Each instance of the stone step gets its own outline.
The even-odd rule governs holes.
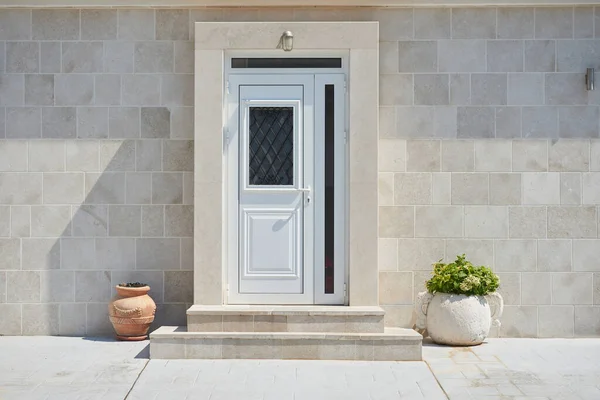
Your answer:
[[[188,332],[186,327],[162,326],[150,334],[150,359],[291,359],[336,360],[387,361],[421,361],[422,336],[411,329],[387,328],[381,333],[288,332]]]
[[[329,332],[384,333],[384,310],[376,306],[369,307],[365,306],[358,307],[350,306],[286,306],[236,305],[214,306],[194,305],[187,310],[187,324],[189,332]]]

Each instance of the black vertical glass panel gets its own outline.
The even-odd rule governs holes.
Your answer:
[[[293,107],[251,107],[249,113],[249,185],[294,185],[294,128]]]
[[[323,68],[342,68],[342,58],[232,58],[231,63],[231,67],[235,69],[252,68]]]
[[[334,85],[329,84],[325,86],[325,186],[325,283],[325,293],[328,294],[334,293],[334,238],[335,232],[334,225],[335,221],[334,216],[334,182],[335,130],[335,98]]]

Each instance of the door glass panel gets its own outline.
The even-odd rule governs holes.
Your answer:
[[[335,130],[334,97],[334,85],[330,84],[325,85],[325,192],[325,293],[328,294],[334,293],[334,236],[335,232],[334,225],[334,171],[335,139],[334,134]]]
[[[249,112],[249,185],[261,185],[292,186],[294,182],[294,107],[250,107]]]
[[[311,68],[342,68],[342,58],[232,58],[231,63],[231,68]]]

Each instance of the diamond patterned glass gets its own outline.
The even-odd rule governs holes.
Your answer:
[[[250,107],[249,114],[249,185],[294,185],[294,180],[294,126],[293,107]]]

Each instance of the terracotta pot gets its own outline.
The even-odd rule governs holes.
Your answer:
[[[109,318],[115,330],[117,339],[122,340],[134,341],[147,339],[150,326],[154,319],[156,308],[156,304],[148,294],[150,290],[150,286],[138,287],[128,287],[116,286],[117,294],[109,304]]]

